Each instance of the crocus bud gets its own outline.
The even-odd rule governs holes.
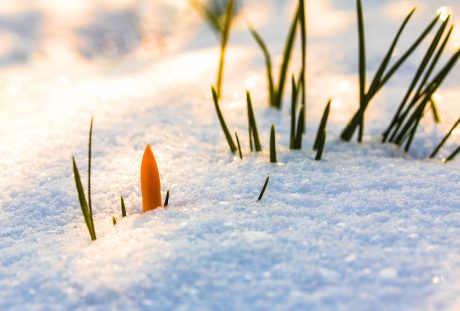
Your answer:
[[[160,207],[162,207],[161,187],[159,171],[157,165],[155,158],[150,145],[147,145],[145,149],[142,161],[141,168],[141,181],[142,203],[143,211],[144,213]]]

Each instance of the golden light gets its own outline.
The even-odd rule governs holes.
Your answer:
[[[437,14],[441,17],[439,18],[443,21],[447,20],[448,17],[452,16],[452,10],[451,8],[447,6],[443,6],[438,9]]]
[[[433,99],[437,102],[441,102],[443,98],[443,97],[442,95],[438,93],[434,93],[433,95]]]

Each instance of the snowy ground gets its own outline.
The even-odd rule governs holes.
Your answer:
[[[209,86],[214,82],[218,53],[216,37],[182,1],[144,0],[66,1],[65,5],[49,0],[21,2],[11,0],[0,3],[0,186],[0,310],[39,310],[43,309],[268,310],[458,310],[460,306],[460,159],[446,165],[424,159],[460,115],[459,65],[439,93],[442,126],[435,126],[427,116],[410,156],[391,145],[381,145],[378,138],[410,81],[420,53],[413,57],[370,108],[365,144],[343,143],[336,138],[356,108],[357,88],[356,24],[353,1],[316,1],[310,5],[309,95],[308,132],[302,153],[288,151],[289,111],[278,112],[266,108],[263,58],[245,29],[244,18],[248,18],[268,39],[272,53],[280,55],[295,1],[249,1],[232,35],[222,106],[229,126],[241,135],[245,160],[230,156],[212,105]],[[371,75],[404,16],[414,3],[419,8],[403,41],[420,31],[443,5],[451,6],[457,25],[460,21],[460,6],[456,0],[364,1]],[[79,208],[70,162],[71,155],[75,155],[84,179],[89,118],[95,116],[93,172],[93,202],[98,241],[91,243]],[[139,166],[145,144],[153,145],[161,173],[163,190],[171,190],[170,208],[141,215]],[[280,165],[269,165],[267,151],[257,156],[248,153],[244,89],[252,90],[265,151],[268,147],[269,126],[276,122]],[[322,110],[329,96],[334,100],[324,161],[315,163],[310,149]],[[272,177],[263,201],[255,202],[267,174]],[[439,158],[453,150],[460,141],[458,130]],[[119,195],[124,195],[129,216],[120,219]],[[460,41],[460,32],[457,28],[449,50],[453,51]],[[112,226],[112,214],[118,218],[118,225]]]

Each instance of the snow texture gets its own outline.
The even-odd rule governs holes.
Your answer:
[[[104,1],[100,8],[89,1],[66,1],[66,5],[38,0],[22,6],[13,0],[0,4],[0,41],[9,43],[11,48],[0,50],[1,77],[0,124],[0,310],[120,309],[171,310],[458,310],[460,306],[460,159],[446,165],[439,161],[458,146],[460,134],[457,130],[436,160],[425,159],[459,116],[460,72],[458,65],[439,93],[442,125],[434,125],[430,114],[426,116],[409,156],[394,146],[379,144],[379,137],[402,96],[420,59],[422,48],[381,93],[368,112],[365,144],[345,143],[338,139],[340,131],[357,108],[357,46],[354,1],[311,1],[310,12],[308,128],[303,151],[288,151],[289,119],[288,103],[281,113],[267,108],[263,57],[244,27],[248,17],[267,40],[278,64],[295,1],[246,1],[243,16],[236,23],[228,53],[222,108],[231,131],[239,131],[245,159],[230,155],[211,102],[210,85],[214,82],[219,50],[216,37],[182,1]],[[460,6],[457,1],[394,1],[364,1],[367,31],[369,75],[374,72],[398,26],[413,3],[419,8],[402,41],[400,52],[444,4],[452,8],[455,22],[460,22]],[[170,207],[142,214],[139,181],[140,160],[146,143],[152,144],[161,173],[163,192],[171,191]],[[78,204],[70,158],[75,155],[82,177],[86,181],[87,134],[90,117],[94,115],[92,192],[97,241],[91,242]],[[244,89],[251,89],[264,151],[257,155],[249,153]],[[316,163],[311,147],[322,112],[329,96],[334,99],[324,160]],[[268,164],[269,128],[276,123],[279,164]],[[163,12],[170,23],[153,23],[145,12]],[[267,175],[272,177],[262,202],[256,201]],[[125,197],[128,217],[121,219],[119,196]],[[449,54],[460,41],[460,31],[455,30]],[[109,53],[98,45],[100,38],[108,39]],[[112,214],[119,220],[113,227]],[[78,40],[83,28],[85,40]],[[144,32],[154,26],[156,32]]]

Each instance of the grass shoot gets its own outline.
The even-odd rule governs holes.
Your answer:
[[[258,152],[262,151],[262,147],[260,141],[256,120],[252,104],[251,96],[248,90],[246,94],[247,100],[247,112],[248,116],[249,132],[249,136],[251,148],[251,152],[253,149]],[[254,144],[254,149],[253,147],[253,142]]]
[[[454,160],[454,159],[460,152],[460,146],[458,146],[456,150],[442,162],[447,163],[453,160]]]
[[[212,93],[215,107],[218,117],[220,123],[225,136],[227,140],[229,146],[232,153],[234,153],[238,150],[235,144],[229,131],[221,111],[220,108],[218,96],[216,91],[213,86],[212,91]]]
[[[126,217],[127,213],[126,215],[126,209],[124,200],[123,196],[120,196],[121,202],[121,207],[122,217]]]
[[[164,203],[164,207],[167,207],[169,204],[170,191],[168,190],[167,189],[166,197]]]
[[[332,100],[330,99],[324,111],[318,130],[315,141],[314,142],[313,150],[317,151],[321,148],[320,147],[323,137],[323,135],[326,130],[328,119],[329,114]]]
[[[235,135],[237,143],[238,151],[240,159],[242,160],[243,158],[241,147],[239,138],[237,132],[235,132]]]
[[[276,139],[275,126],[276,125],[272,124],[270,134],[270,162],[273,163],[277,163],[276,144]]]
[[[112,222],[115,227],[117,223],[117,218],[114,216],[112,216]]]
[[[269,175],[266,179],[262,189],[259,195],[258,200],[259,201],[261,201],[263,197],[265,192],[270,179],[270,177]]]
[[[322,134],[320,138],[320,142],[318,146],[317,153],[315,159],[316,161],[320,161],[322,158],[323,153],[326,141],[327,132],[326,128],[322,133]]]

